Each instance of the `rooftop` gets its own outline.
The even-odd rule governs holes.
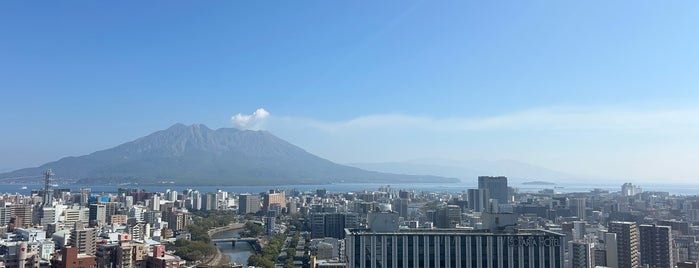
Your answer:
[[[487,230],[475,230],[452,228],[443,228],[441,229],[402,229],[392,232],[375,232],[369,229],[345,229],[346,235],[363,235],[376,234],[389,235],[393,234],[398,235],[405,234],[428,235],[483,235],[504,236],[521,235],[519,236],[537,235],[560,236],[565,236],[562,234],[548,230],[538,229],[517,229],[513,231],[499,232],[491,232]]]

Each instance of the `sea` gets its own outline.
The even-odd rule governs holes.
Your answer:
[[[54,189],[68,188],[72,191],[76,191],[82,188],[89,188],[92,194],[102,194],[116,193],[119,188],[125,188],[143,190],[150,192],[164,192],[171,190],[181,192],[188,189],[198,190],[203,193],[221,191],[232,193],[259,193],[274,189],[279,190],[305,192],[314,192],[319,189],[323,189],[331,193],[359,192],[368,191],[376,191],[380,188],[389,189],[393,191],[404,190],[420,192],[443,192],[460,193],[477,187],[477,183],[423,183],[405,184],[369,183],[348,183],[301,185],[244,186],[192,186],[168,184],[164,185],[150,185],[146,186],[136,185],[80,185],[76,184],[54,185]],[[546,189],[552,189],[558,193],[589,192],[596,189],[612,192],[617,192],[621,190],[621,183],[617,184],[591,184],[587,185],[573,184],[540,185],[512,184],[508,185],[521,192],[536,192]],[[655,184],[651,185],[637,184],[645,191],[667,192],[673,195],[687,196],[699,195],[699,184],[694,185],[686,184]],[[27,195],[33,190],[43,189],[43,185],[0,184],[0,193],[18,193]]]

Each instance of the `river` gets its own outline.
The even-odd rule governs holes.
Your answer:
[[[231,243],[220,243],[216,245],[221,252],[221,253],[230,257],[232,263],[236,263],[241,264],[245,267],[247,266],[247,259],[253,254],[254,250],[248,243],[238,242],[234,248]],[[242,229],[235,229],[217,233],[213,235],[212,239],[223,238],[236,237],[240,237],[239,232]]]

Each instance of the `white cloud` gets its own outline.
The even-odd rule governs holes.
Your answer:
[[[239,129],[247,129],[256,130],[260,129],[263,125],[265,121],[270,115],[264,108],[260,108],[251,114],[243,114],[239,113],[235,115],[231,118],[231,122],[233,126]]]

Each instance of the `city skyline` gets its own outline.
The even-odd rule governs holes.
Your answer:
[[[465,161],[473,159],[510,159],[580,176],[647,182],[691,183],[699,177],[695,163],[699,132],[698,81],[699,38],[696,34],[698,3],[551,3],[539,2],[502,4],[458,2],[392,1],[386,2],[319,3],[315,2],[273,3],[212,2],[207,4],[178,2],[73,3],[41,3],[5,2],[0,4],[0,84],[5,102],[0,107],[0,119],[4,126],[0,134],[0,171],[31,167],[68,156],[82,155],[109,148],[178,123],[266,130],[310,152],[339,163],[394,162],[431,158]]]

